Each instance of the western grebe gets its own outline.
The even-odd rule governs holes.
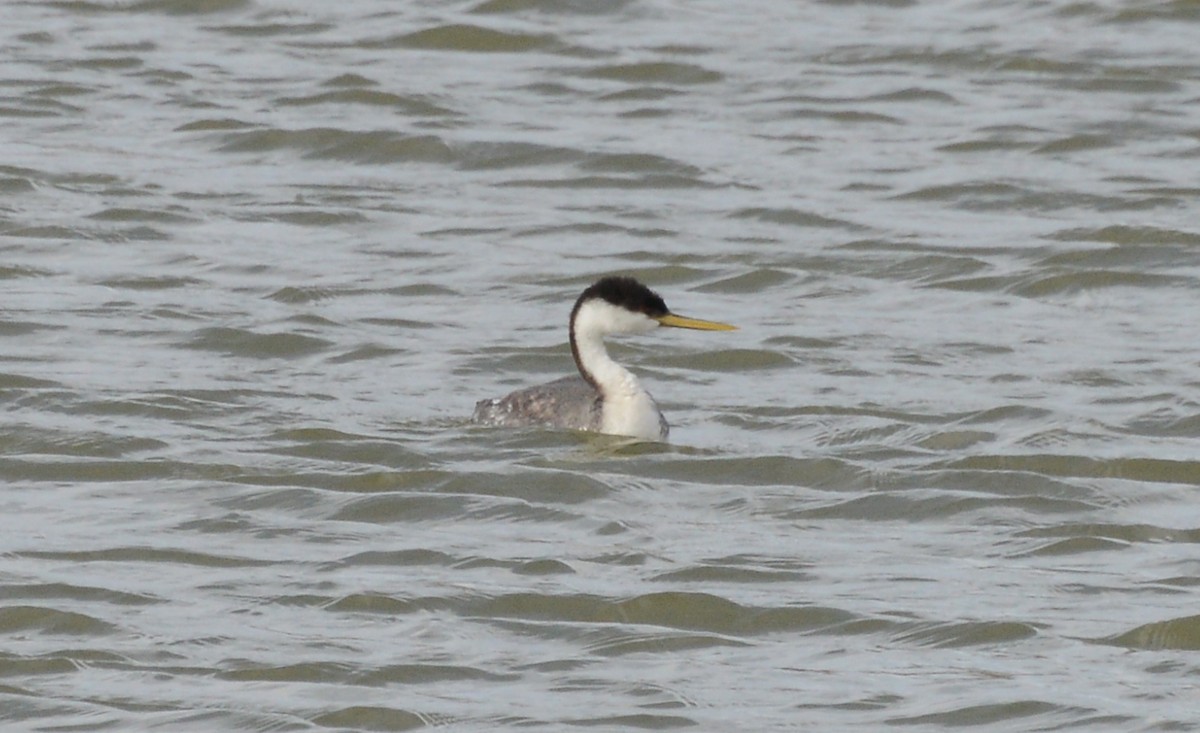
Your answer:
[[[609,357],[602,338],[609,334],[646,332],[660,326],[707,330],[735,330],[736,326],[671,314],[661,297],[633,278],[609,276],[601,279],[583,291],[574,304],[569,321],[569,336],[572,352],[579,374],[514,392],[502,398],[478,401],[473,416],[473,422],[496,426],[539,426],[556,427],[664,441],[670,428],[654,400],[632,373]]]

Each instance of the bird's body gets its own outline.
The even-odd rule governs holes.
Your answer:
[[[580,374],[511,393],[503,398],[483,400],[477,403],[473,418],[476,423],[499,426],[533,426],[556,427],[665,441],[670,428],[653,399],[634,374],[610,358],[602,340],[605,335],[616,333],[642,333],[661,326],[668,326],[706,330],[730,330],[735,327],[726,324],[682,317],[670,313],[661,297],[632,278],[605,277],[581,293],[571,313],[569,333],[573,356]]]

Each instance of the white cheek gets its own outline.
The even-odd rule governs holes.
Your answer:
[[[628,322],[627,327],[627,331],[631,333],[643,333],[651,331],[659,327],[660,323],[646,316],[638,314],[627,314]]]
[[[650,331],[659,326],[658,322],[644,315],[631,312],[602,301],[592,301],[583,305],[579,314],[578,327],[589,331],[593,330],[600,333],[642,333]]]
[[[644,315],[631,312],[611,305],[605,304],[613,314],[613,319],[616,326],[613,330],[614,332],[635,333],[642,333],[650,331],[659,326],[658,322]]]

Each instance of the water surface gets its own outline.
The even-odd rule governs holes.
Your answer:
[[[710,3],[487,0],[461,3],[153,1],[6,4],[0,72],[0,399],[0,720],[6,730],[564,730],[1186,730],[1198,728],[1200,381],[1194,326],[1200,273],[1197,12],[1191,3]],[[608,272],[639,276],[679,312],[739,324],[737,333],[662,332],[620,341],[611,350],[644,378],[674,426],[669,446],[549,431],[486,430],[466,423],[475,401],[569,373],[566,312],[581,289]]]

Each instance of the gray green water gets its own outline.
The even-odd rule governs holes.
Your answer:
[[[1200,731],[1200,363],[1195,340],[1199,301],[1200,7],[1193,2],[684,3],[523,0],[441,3],[144,0],[4,3],[0,50],[0,726],[6,731],[543,729]],[[643,376],[674,425],[670,446],[467,425],[473,402],[570,372],[566,312],[579,290],[603,273],[637,274],[682,313],[740,324],[734,333],[663,332],[620,341],[612,352]]]

